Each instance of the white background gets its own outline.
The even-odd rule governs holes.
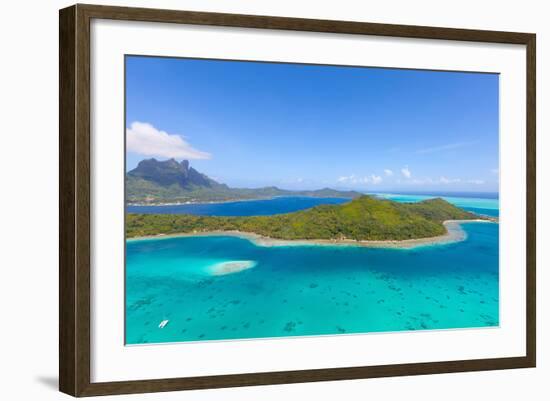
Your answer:
[[[2,227],[2,278],[0,282],[1,327],[0,336],[2,380],[0,394],[7,399],[61,399],[66,397],[56,392],[57,368],[57,95],[57,9],[71,3],[52,0],[47,2],[31,1],[15,3],[4,9],[2,24],[2,56],[0,82],[2,105],[2,154],[0,158]],[[400,398],[430,400],[499,399],[546,399],[550,390],[546,378],[550,373],[550,350],[543,341],[549,319],[544,317],[550,298],[542,290],[548,282],[544,267],[550,262],[546,244],[550,237],[541,230],[549,217],[543,206],[548,201],[549,189],[544,184],[550,163],[545,155],[550,140],[542,134],[548,131],[549,120],[542,113],[550,107],[548,99],[549,81],[544,72],[549,70],[550,32],[542,2],[466,1],[454,2],[424,1],[348,2],[266,1],[236,1],[220,2],[203,0],[199,1],[119,1],[118,5],[142,6],[349,20],[536,32],[538,36],[538,189],[538,286],[539,360],[537,369],[444,375],[291,385],[118,397],[122,399],[177,399],[204,400],[225,399],[245,400],[314,397],[321,400],[345,396],[349,399],[396,399]]]
[[[91,381],[97,382],[322,368],[521,356],[525,356],[525,248],[514,245],[525,243],[525,46],[442,41],[351,36],[188,26],[99,20],[92,23],[92,97],[92,214],[91,290],[92,296],[92,357]],[[124,136],[123,65],[125,53],[150,55],[207,57],[229,59],[289,61],[295,62],[362,65],[472,71],[500,72],[500,171],[502,178],[500,188],[500,328],[365,334],[346,336],[322,336],[237,341],[150,345],[138,347],[122,346],[124,313],[123,307],[112,307],[123,303],[121,289],[124,285],[124,218],[122,206],[124,202]],[[202,361],[193,363],[181,363],[181,361]]]

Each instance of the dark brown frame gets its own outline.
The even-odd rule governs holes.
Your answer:
[[[536,151],[535,147],[536,93],[536,34],[352,22],[182,11],[87,5],[78,4],[61,10],[59,16],[60,37],[59,108],[60,139],[59,202],[60,233],[59,240],[60,271],[59,288],[59,391],[75,396],[85,396],[182,390],[352,379],[534,367],[536,363],[536,273],[535,261],[536,247]],[[517,44],[526,45],[527,91],[527,188],[526,329],[526,356],[517,357],[323,369],[239,374],[96,383],[90,383],[90,116],[90,22],[92,18],[104,19],[302,31],[482,42]]]

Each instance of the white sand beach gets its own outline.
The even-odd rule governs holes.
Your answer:
[[[272,238],[253,233],[237,231],[215,231],[188,233],[162,234],[153,236],[137,237],[128,240],[152,239],[182,237],[213,236],[230,236],[247,239],[259,246],[303,246],[307,245],[314,246],[356,246],[376,248],[391,248],[408,249],[423,246],[452,243],[462,241],[466,239],[466,234],[460,224],[473,222],[482,223],[495,223],[496,220],[474,219],[472,220],[448,220],[443,222],[448,233],[439,236],[415,239],[399,240],[361,241],[350,239],[337,239],[332,240],[322,239],[300,240],[284,240]],[[220,271],[233,270],[228,272],[243,270],[250,267],[241,268],[238,264],[223,267]]]

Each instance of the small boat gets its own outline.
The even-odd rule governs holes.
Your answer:
[[[168,324],[169,320],[164,320],[162,321],[161,321],[158,327],[161,329],[165,327]]]

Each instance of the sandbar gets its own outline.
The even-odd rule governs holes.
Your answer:
[[[212,275],[225,275],[229,274],[236,273],[252,268],[256,266],[256,262],[248,260],[244,260],[240,261],[231,261],[218,263],[212,267]]]

